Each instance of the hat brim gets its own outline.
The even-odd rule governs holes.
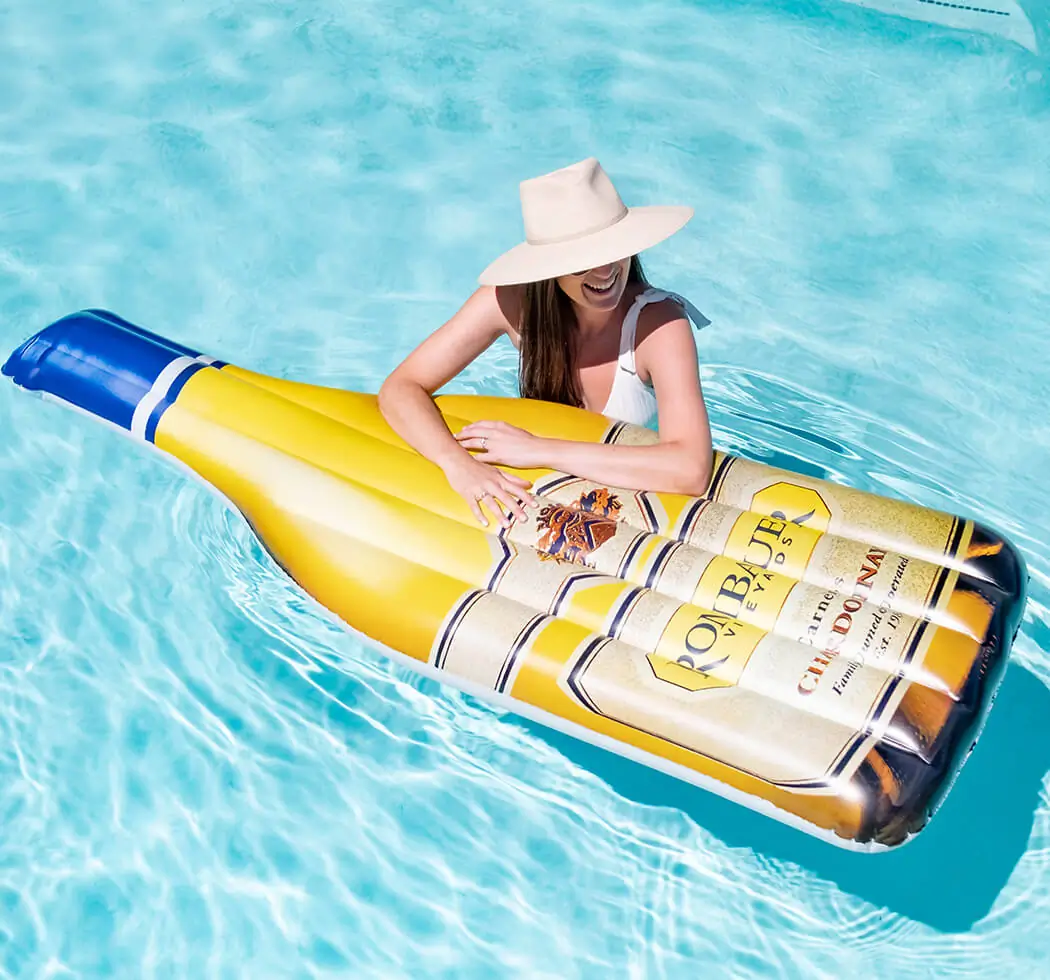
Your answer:
[[[644,206],[629,209],[620,221],[600,231],[568,241],[541,245],[524,242],[507,251],[488,266],[479,277],[479,284],[494,286],[512,285],[551,279],[619,261],[655,245],[679,231],[693,217],[694,209],[686,206]]]

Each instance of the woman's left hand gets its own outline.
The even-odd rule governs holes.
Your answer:
[[[543,456],[543,445],[545,440],[517,427],[501,421],[477,421],[466,426],[454,435],[462,447],[479,452],[483,461],[519,468],[530,468],[544,465]]]

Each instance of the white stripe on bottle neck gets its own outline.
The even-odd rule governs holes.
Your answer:
[[[130,430],[133,435],[144,439],[149,418],[155,408],[164,400],[174,383],[184,370],[194,364],[211,365],[216,358],[206,355],[197,355],[196,357],[182,356],[175,358],[160,372],[150,389],[143,397],[134,410]]]

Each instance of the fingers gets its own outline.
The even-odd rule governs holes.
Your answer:
[[[504,490],[511,495],[515,501],[519,501],[523,504],[536,506],[538,502],[533,494],[528,491],[529,481],[511,480],[512,475],[501,472]],[[523,511],[519,515],[522,520],[527,519]]]
[[[483,527],[488,527],[488,520],[481,508],[479,503],[479,499],[473,498],[468,498],[468,502],[475,517]]]
[[[487,440],[491,437],[491,433],[481,429],[475,423],[465,427],[453,436],[464,449],[483,452],[487,450]]]
[[[504,479],[524,489],[528,489],[532,485],[530,481],[516,474],[501,471]]]
[[[512,514],[519,520],[523,522],[528,520],[523,504],[518,495],[512,488],[501,487],[497,494],[497,498],[508,510]]]
[[[487,433],[491,433],[492,427],[490,423],[480,422],[474,422],[467,425],[454,434],[457,439],[481,438]]]
[[[502,503],[510,509],[509,505],[500,499],[499,492],[483,491],[475,501],[473,509],[480,511],[482,506],[492,513],[501,526],[506,527],[510,526],[510,519],[498,504]],[[482,525],[488,528],[489,522],[487,517],[482,517]]]
[[[527,522],[528,518],[526,507],[539,505],[536,498],[521,488],[496,480],[477,489],[473,495],[464,494],[475,516],[483,526],[489,527],[485,509],[493,514],[504,528],[511,525],[511,516],[522,522]]]
[[[479,439],[501,433],[522,433],[526,431],[502,421],[483,421],[470,422],[453,435],[460,441],[467,439]]]
[[[490,491],[486,491],[480,500],[497,518],[502,527],[508,527],[512,524],[511,515],[522,521],[527,520],[527,516],[522,505],[515,498],[513,494],[501,487],[497,487]]]

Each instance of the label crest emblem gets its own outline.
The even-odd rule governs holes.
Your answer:
[[[585,564],[586,557],[616,534],[617,522],[615,517],[622,508],[619,499],[606,488],[594,488],[580,496],[575,505],[550,504],[544,507],[537,518],[537,530],[542,532],[537,545],[541,559]]]

